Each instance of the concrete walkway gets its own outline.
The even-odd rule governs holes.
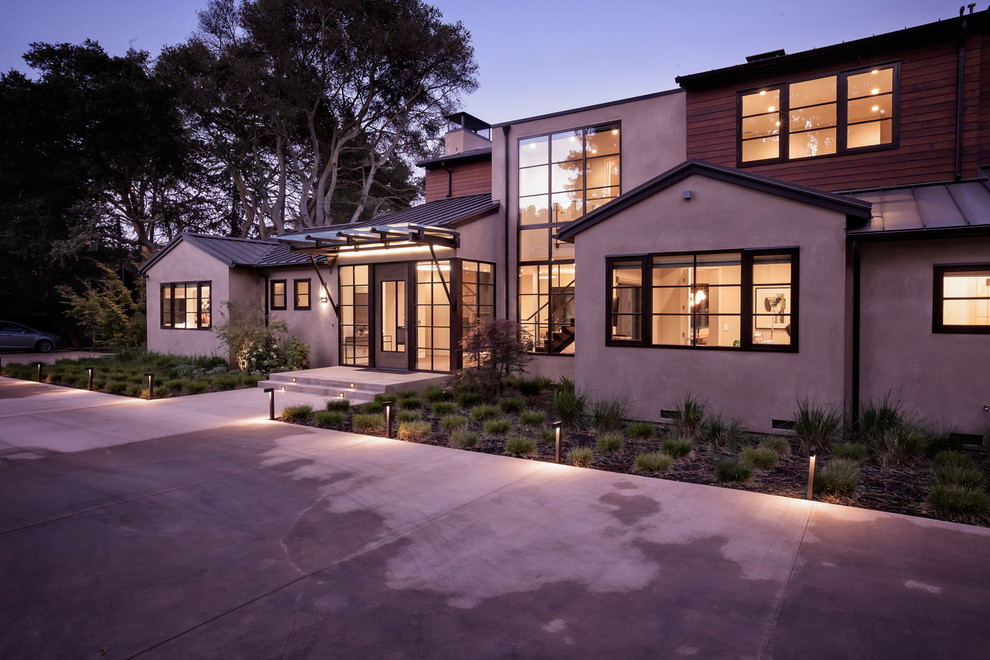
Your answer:
[[[990,530],[750,493],[554,465],[268,422],[265,395],[252,389],[147,402],[0,378],[0,657],[447,658],[531,657],[646,658],[984,658],[990,639],[986,608],[990,598]]]

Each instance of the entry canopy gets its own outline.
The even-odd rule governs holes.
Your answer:
[[[324,254],[341,255],[373,249],[379,250],[393,248],[423,246],[459,247],[460,234],[457,230],[445,227],[427,226],[416,224],[385,224],[348,228],[316,230],[301,236],[294,235],[278,238],[283,242],[289,244],[292,250],[316,254]]]

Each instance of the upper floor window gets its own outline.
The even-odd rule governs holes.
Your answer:
[[[270,306],[272,310],[285,310],[287,307],[287,285],[286,280],[272,280],[270,283]]]
[[[862,149],[894,144],[895,91],[897,76],[896,64],[773,86],[739,94],[739,161],[743,163],[792,160],[847,153]]]
[[[161,285],[161,305],[160,312],[162,328],[183,329],[209,329],[211,325],[211,282],[192,282],[188,283],[169,283]]]
[[[971,266],[935,266],[933,324],[933,331],[937,333],[990,333],[990,263]]]
[[[611,258],[607,260],[609,283],[608,299],[610,314],[607,343],[617,345],[738,348],[768,350],[795,350],[797,346],[797,248],[767,250],[745,250],[730,252],[683,253]]]
[[[307,310],[311,309],[311,279],[298,279],[294,280],[294,309],[301,310]]]

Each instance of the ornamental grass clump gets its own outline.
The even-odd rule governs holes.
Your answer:
[[[540,379],[530,379],[520,376],[507,379],[506,383],[517,390],[520,394],[526,397],[530,397],[537,396],[541,391],[543,384]]]
[[[477,421],[483,421],[495,418],[499,415],[499,410],[497,406],[486,404],[480,404],[472,408],[470,413],[472,418]]]
[[[851,460],[860,461],[866,457],[867,449],[865,445],[861,443],[838,443],[833,450],[833,455],[838,458],[843,458]]]
[[[323,410],[325,411],[317,411],[314,416],[314,423],[317,427],[324,428],[340,428],[344,423],[346,416],[344,412],[335,410],[331,411]]]
[[[509,414],[518,414],[526,408],[526,400],[520,397],[511,397],[499,400],[498,405],[499,409],[504,413]]]
[[[425,399],[432,404],[435,404],[441,402],[453,402],[453,392],[449,389],[434,385],[428,387],[425,392]]]
[[[598,433],[608,433],[621,430],[624,426],[628,408],[628,400],[624,398],[600,399],[595,401],[592,407],[591,418],[591,425]]]
[[[594,457],[594,453],[592,449],[588,447],[572,448],[567,455],[567,462],[571,465],[579,467],[591,467]]]
[[[779,459],[778,454],[772,449],[765,447],[744,447],[739,453],[740,462],[750,465],[755,469],[767,470],[771,470],[777,466]]]
[[[574,382],[564,377],[561,377],[559,386],[554,392],[552,407],[553,412],[564,425],[575,428],[583,428],[586,424],[587,395],[584,391],[577,389]]]
[[[451,447],[462,448],[472,448],[478,443],[478,434],[461,428],[452,432],[450,436],[449,443]]]
[[[770,449],[776,453],[778,457],[783,457],[790,456],[791,452],[791,447],[786,437],[780,436],[765,436],[759,440],[758,448]]]
[[[871,437],[871,446],[874,454],[884,467],[896,466],[901,467],[911,467],[921,459],[928,446],[928,436],[926,431],[920,424],[906,422],[897,427],[889,428],[877,433]]]
[[[632,470],[635,474],[646,475],[664,474],[670,470],[673,461],[672,457],[661,452],[639,454],[636,458]]]
[[[441,416],[452,414],[456,412],[458,408],[457,404],[451,401],[437,401],[432,403],[432,409],[434,414]]]
[[[405,396],[397,398],[398,406],[403,409],[418,409],[422,408],[422,401],[414,394],[411,396]]]
[[[493,437],[501,437],[507,434],[511,429],[511,422],[507,419],[491,419],[484,422],[484,427],[487,434]]]
[[[542,411],[522,411],[519,415],[519,419],[520,423],[526,426],[537,427],[541,425],[545,422],[546,414]]]
[[[860,466],[857,461],[845,458],[831,458],[821,469],[815,479],[814,490],[824,495],[853,496],[860,481]]]
[[[326,410],[329,411],[350,412],[351,406],[351,402],[345,398],[337,398],[335,399],[331,399],[326,402]]]
[[[384,409],[383,403],[378,401],[372,401],[362,404],[360,408],[361,413],[366,414],[375,414],[382,413]]]
[[[675,403],[669,414],[675,429],[680,433],[695,438],[700,438],[705,420],[708,403],[688,393],[681,402]]]
[[[752,477],[753,471],[753,467],[740,461],[737,457],[725,457],[717,460],[715,467],[715,476],[718,481],[727,483],[748,481]]]
[[[976,462],[970,457],[958,452],[944,451],[936,455],[934,462],[936,481],[940,483],[951,483],[963,486],[982,490],[985,486],[985,477]]]
[[[313,408],[309,405],[297,405],[293,406],[286,406],[282,411],[280,418],[281,421],[293,423],[307,423],[313,414]]]
[[[484,402],[484,397],[482,394],[472,391],[463,391],[457,394],[457,403],[462,408],[469,409]]]
[[[722,448],[727,448],[732,447],[739,443],[743,436],[741,421],[737,419],[724,421],[720,413],[709,416],[702,426],[701,432],[703,436],[713,447]]]
[[[432,429],[431,424],[424,420],[401,422],[398,429],[398,438],[402,440],[416,442],[420,441],[430,436]]]
[[[412,421],[419,420],[421,416],[419,412],[415,410],[401,410],[396,414],[396,419],[400,422],[408,422]]]
[[[973,459],[958,452],[944,451],[936,455],[934,463],[936,483],[926,500],[929,507],[938,514],[958,521],[980,521],[990,510],[990,501],[985,490],[985,478],[982,471]]]
[[[516,457],[529,455],[534,453],[536,449],[536,444],[533,439],[514,436],[507,439],[505,443],[505,453]]]
[[[385,430],[385,424],[384,415],[377,413],[360,413],[353,416],[352,423],[353,429],[356,433],[371,434],[382,434]]]
[[[693,442],[691,437],[687,436],[673,436],[664,438],[661,442],[661,452],[675,459],[687,457],[693,450]]]
[[[655,428],[653,423],[649,422],[633,422],[628,425],[626,432],[631,438],[645,439],[649,439],[653,437],[655,433]]]
[[[805,399],[798,402],[798,409],[793,418],[795,433],[801,444],[803,454],[807,455],[811,447],[817,447],[819,452],[827,453],[831,451],[832,446],[842,438],[842,415],[840,411],[830,406],[819,406]]]
[[[610,454],[615,453],[621,450],[623,445],[623,439],[621,434],[615,433],[608,433],[598,437],[596,445],[599,452],[606,454]]]
[[[441,427],[447,431],[451,431],[465,427],[468,423],[468,418],[462,415],[451,414],[453,415],[446,415],[441,418],[440,423]]]

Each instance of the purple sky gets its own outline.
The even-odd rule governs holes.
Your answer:
[[[711,0],[704,2],[657,0],[602,1],[572,0],[437,0],[432,3],[443,11],[446,20],[461,20],[470,31],[480,69],[480,89],[463,102],[463,109],[491,123],[500,122],[674,88],[674,76],[743,63],[747,55],[782,48],[791,53],[955,17],[963,0],[835,0],[811,3],[776,0]],[[197,12],[208,0],[0,0],[0,70],[27,69],[21,57],[32,41],[81,43],[86,38],[97,40],[112,55],[122,54],[131,46],[157,54],[162,46],[182,42],[197,28]],[[986,1],[975,8],[986,9]]]

